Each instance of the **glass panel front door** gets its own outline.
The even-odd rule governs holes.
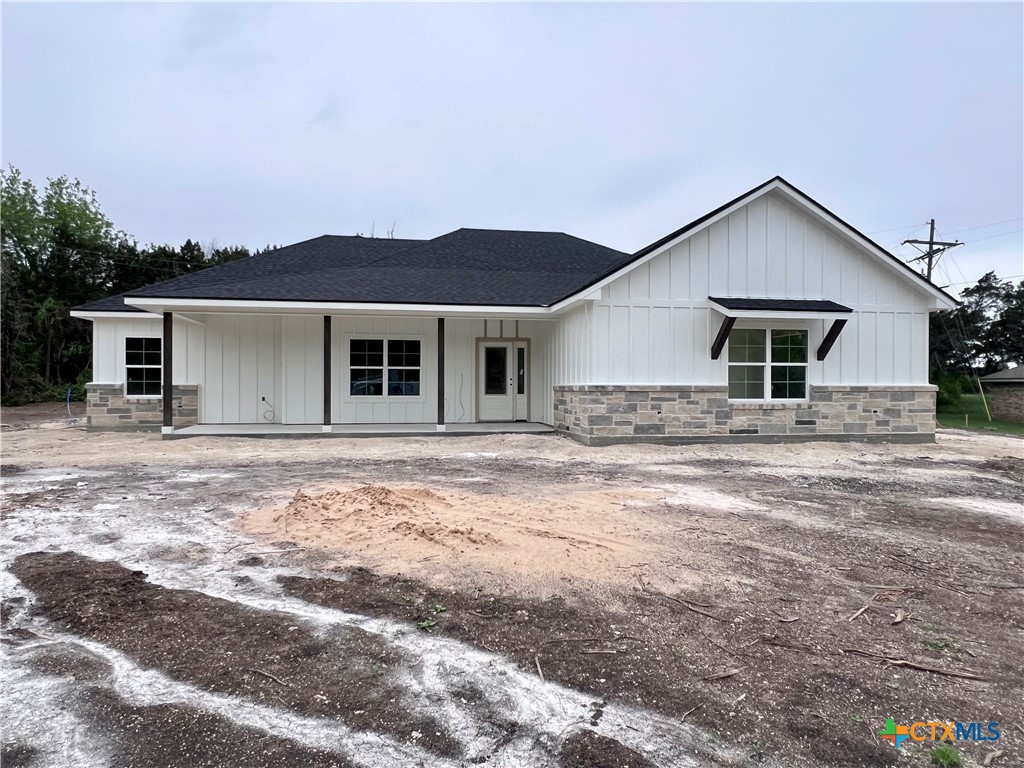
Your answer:
[[[508,352],[507,347],[497,347],[485,346],[485,395],[502,395],[507,394],[507,381],[508,377],[507,364]]]
[[[478,410],[479,421],[510,421],[514,419],[515,396],[514,391],[513,344],[509,342],[485,342],[479,347]]]

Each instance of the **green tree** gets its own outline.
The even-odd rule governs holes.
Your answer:
[[[1024,365],[1024,280],[1015,287],[1010,287],[1004,292],[1002,304],[999,313],[990,326],[987,337],[987,343],[992,355],[1002,363],[1012,363],[1016,365]]]
[[[180,249],[170,245],[142,246],[115,227],[102,211],[96,193],[79,181],[63,176],[49,180],[42,192],[14,166],[0,172],[0,385],[4,403],[10,404],[62,397],[66,387],[78,383],[89,368],[91,357],[91,323],[69,317],[71,307],[250,255],[243,246],[227,246],[207,255],[197,241],[189,239]]]
[[[976,284],[962,291],[960,304],[952,310],[933,313],[930,320],[930,350],[934,380],[940,375],[951,376],[973,374],[983,375],[1006,368],[1008,363],[1024,363],[1024,282],[1015,287],[1008,281],[1001,280],[992,272],[988,272]]]

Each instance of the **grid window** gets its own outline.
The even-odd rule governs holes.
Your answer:
[[[729,363],[762,363],[766,361],[765,338],[765,331],[761,329],[734,329],[729,338]]]
[[[807,330],[770,329],[734,329],[730,335],[729,344],[728,386],[730,399],[747,400],[799,400],[806,398],[807,388],[808,337]]]
[[[350,396],[397,397],[419,396],[421,376],[421,344],[420,340],[395,339],[350,339]]]
[[[157,337],[127,337],[125,341],[125,364],[126,368],[125,391],[126,396],[160,396],[162,391],[162,339]]]
[[[730,399],[761,399],[764,394],[764,366],[752,365],[730,365],[728,387]]]

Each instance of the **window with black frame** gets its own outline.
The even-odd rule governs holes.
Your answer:
[[[421,379],[421,341],[414,339],[350,339],[350,395],[358,397],[400,397],[419,396]]]
[[[126,337],[125,342],[125,396],[160,396],[162,392],[162,339],[158,337]]]

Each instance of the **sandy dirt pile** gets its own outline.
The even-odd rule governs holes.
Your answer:
[[[421,486],[348,485],[307,491],[300,489],[288,504],[245,513],[238,523],[245,531],[275,542],[287,541],[325,553],[339,566],[363,565],[385,573],[413,575],[440,586],[465,587],[467,583],[490,589],[511,589],[522,594],[545,596],[581,588],[610,592],[636,588],[638,573],[652,586],[673,591],[700,586],[704,574],[715,570],[698,548],[680,548],[680,536],[699,542],[700,521],[673,499],[664,504],[658,491],[599,491],[551,490],[550,495],[521,496],[476,494],[464,491],[442,491]],[[722,535],[720,519],[714,528]]]

